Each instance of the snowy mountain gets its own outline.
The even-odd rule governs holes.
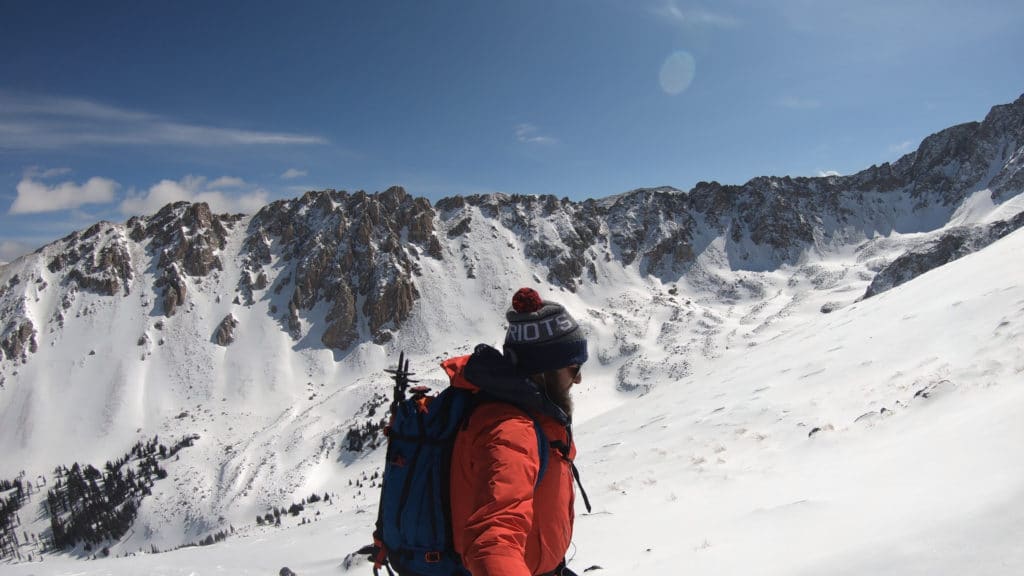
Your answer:
[[[299,574],[335,572],[345,553],[364,541],[376,502],[372,476],[382,463],[371,433],[362,451],[346,441],[380,420],[389,387],[382,371],[404,350],[423,379],[441,386],[439,360],[503,338],[503,312],[514,289],[528,284],[570,308],[588,333],[592,358],[577,397],[581,469],[598,511],[579,520],[577,569],[600,563],[611,573],[684,565],[699,573],[875,572],[920,561],[923,553],[900,543],[917,538],[955,560],[991,558],[1021,567],[1024,560],[1003,531],[1024,527],[1024,517],[1003,506],[1024,481],[1024,469],[1002,456],[1024,437],[1011,408],[1020,399],[1024,267],[1018,255],[1024,244],[1024,101],[1024,97],[993,109],[984,120],[940,131],[902,159],[843,178],[756,178],[740,187],[701,182],[693,190],[645,189],[587,201],[496,194],[428,201],[395,188],[376,194],[321,191],[266,206],[255,215],[213,215],[205,204],[177,204],[123,224],[99,222],[0,269],[0,480],[18,478],[35,489],[17,513],[20,555],[37,554],[51,524],[41,506],[60,466],[102,466],[157,436],[174,457],[154,457],[166,476],[137,493],[138,514],[125,534],[102,544],[112,556],[172,548],[231,532],[227,542],[209,549],[105,562],[103,570],[178,574],[160,566],[225,564],[218,547],[243,555],[235,572],[275,570],[290,562]],[[272,528],[255,520],[314,494],[332,495]],[[960,522],[987,535],[982,553],[969,552],[946,530]],[[303,545],[299,564],[288,545],[300,537],[320,545]],[[968,564],[934,560],[932,573]],[[40,573],[39,568],[18,565],[11,573]],[[95,554],[79,544],[71,556]]]

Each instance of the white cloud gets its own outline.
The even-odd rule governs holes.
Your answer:
[[[208,182],[206,178],[189,175],[179,181],[165,179],[141,193],[130,192],[119,208],[126,216],[153,214],[167,204],[182,201],[197,203],[202,201],[208,204],[215,213],[254,213],[268,203],[269,194],[266,190],[258,188],[246,192],[229,194],[216,187],[224,178]]]
[[[52,187],[31,177],[24,177],[17,185],[17,196],[9,211],[12,214],[36,213],[75,209],[85,204],[99,204],[108,203],[114,200],[115,192],[120,184],[107,178],[93,177],[81,185],[68,181]]]
[[[531,124],[521,124],[515,127],[516,138],[519,142],[526,143],[549,145],[557,143],[556,139],[539,133],[539,128]]]
[[[841,176],[841,173],[838,172],[833,170],[821,170],[823,171],[819,171],[818,176],[820,177],[824,177]]]
[[[283,179],[293,179],[303,177],[308,175],[308,171],[292,168],[288,168],[280,177]]]
[[[195,125],[173,121],[154,114],[122,109],[81,99],[15,95],[0,91],[0,148],[31,149],[46,149],[65,148],[89,145],[174,145],[207,147],[261,145],[303,145],[328,144],[327,140],[319,136],[289,133],[266,132],[211,126]]]
[[[723,14],[711,12],[701,8],[681,7],[676,0],[665,0],[661,5],[653,9],[654,14],[664,20],[676,25],[686,27],[717,28],[727,29],[739,27],[740,23],[736,18]]]
[[[224,176],[209,182],[209,188],[236,188],[245,186],[245,182],[243,179],[235,177]]]

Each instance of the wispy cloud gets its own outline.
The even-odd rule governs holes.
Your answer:
[[[889,152],[893,154],[897,154],[901,155],[906,154],[914,150],[914,142],[909,140],[897,144],[889,145]]]
[[[38,166],[28,166],[23,173],[23,177],[41,180],[46,180],[71,173],[71,168],[57,168],[45,169]]]
[[[189,175],[179,181],[164,179],[143,192],[130,191],[127,198],[120,205],[121,212],[127,216],[153,214],[168,203],[183,201],[208,203],[214,212],[223,213],[254,213],[268,203],[270,193],[260,187],[239,193],[227,193],[214,185],[221,184],[226,180],[232,183],[240,179],[220,178],[209,182],[205,177]]]
[[[49,212],[76,209],[85,204],[102,204],[112,202],[119,184],[111,179],[93,177],[81,185],[70,181],[51,186],[30,176],[24,176],[17,186],[17,197],[9,210],[9,214],[21,214]]]
[[[821,170],[818,174],[819,177],[825,177],[842,176],[838,171],[830,170]]]
[[[782,98],[779,102],[780,107],[796,110],[807,110],[818,109],[822,107],[822,104],[819,100],[811,98],[805,98],[790,96]]]
[[[15,149],[46,149],[67,148],[88,145],[166,145],[211,147],[261,145],[305,145],[328,144],[327,140],[320,136],[288,133],[268,132],[181,123],[155,114],[119,108],[81,99],[40,96],[23,96],[0,91],[0,148]]]
[[[551,145],[557,143],[557,139],[540,133],[540,129],[536,126],[532,124],[520,124],[515,127],[515,132],[517,140],[522,143],[526,143],[547,145]]]
[[[28,252],[33,248],[29,244],[17,241],[5,240],[0,242],[0,263],[10,262],[20,256]]]
[[[308,171],[294,168],[288,168],[280,177],[283,179],[294,179],[306,176],[308,175]]]
[[[714,28],[727,29],[739,27],[741,22],[732,16],[714,12],[699,7],[689,6],[681,6],[677,0],[664,0],[661,4],[653,8],[652,12],[661,19],[674,25],[691,28]]]

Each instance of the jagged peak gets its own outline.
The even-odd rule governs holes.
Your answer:
[[[985,123],[1008,115],[1017,115],[1024,119],[1024,93],[1018,99],[1010,103],[996,105],[991,108],[985,119]]]
[[[649,198],[668,195],[686,195],[689,193],[670,186],[665,185],[654,187],[643,187],[637,188],[621,193],[605,197],[596,201],[598,205],[609,208],[617,204],[624,202],[628,202],[636,198]]]
[[[317,209],[324,213],[332,212],[344,209],[351,211],[354,207],[364,205],[380,205],[389,210],[415,205],[421,208],[430,208],[430,202],[425,198],[413,197],[401,186],[392,186],[383,191],[370,193],[363,190],[351,191],[333,189],[311,190],[296,198],[278,200],[266,205],[257,212],[257,220],[267,219],[277,212],[285,211],[295,213],[312,208]]]

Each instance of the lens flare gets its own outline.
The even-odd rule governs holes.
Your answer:
[[[677,51],[667,57],[661,67],[659,78],[660,85],[663,91],[671,95],[677,95],[687,90],[693,82],[696,71],[696,61],[690,53],[683,51]]]

